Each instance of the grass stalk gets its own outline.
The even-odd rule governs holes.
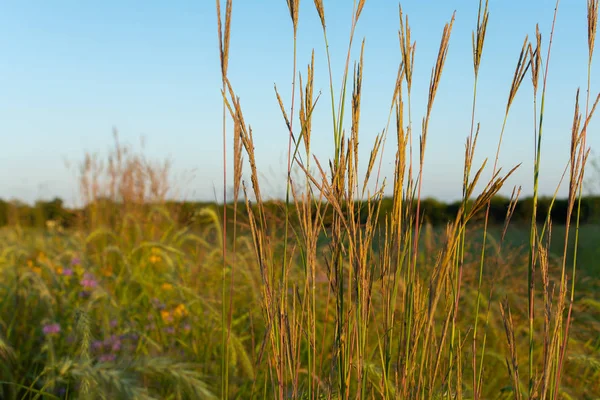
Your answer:
[[[221,303],[222,301],[221,315],[222,349],[223,355],[221,369],[221,395],[223,399],[229,399],[229,339],[231,327],[233,288],[234,287],[233,278],[234,273],[233,264],[230,273],[229,296],[230,300],[229,305],[229,310],[227,310],[226,292],[227,284],[226,280],[227,274],[227,176],[227,142],[226,115],[227,111],[225,101],[223,101],[222,112],[223,179],[223,241],[222,253],[223,259],[222,288]],[[226,8],[223,25],[220,0],[216,0],[216,7],[218,23],[218,32],[222,87],[222,91],[226,92],[226,83],[228,66],[231,22],[232,0],[227,0],[226,4]]]
[[[466,205],[468,200],[465,196],[469,181],[478,131],[474,139],[477,92],[477,86],[481,61],[485,40],[485,35],[487,31],[487,25],[489,17],[488,0],[486,0],[484,8],[481,0],[479,4],[476,33],[472,32],[472,43],[474,72],[473,95],[470,132],[466,147],[465,161],[463,183],[463,207],[465,211],[463,214],[463,224],[466,217]],[[478,380],[476,371],[477,349],[477,339],[480,301],[482,277],[482,268],[480,268],[477,292],[475,315],[475,321],[473,333],[473,344],[472,348],[473,356],[473,395],[475,400],[478,400],[479,396]],[[465,245],[465,233],[463,232],[460,239],[459,266],[458,276],[461,276],[464,261]],[[456,300],[455,308],[458,308],[458,290]],[[453,320],[453,332],[454,328],[455,320]]]

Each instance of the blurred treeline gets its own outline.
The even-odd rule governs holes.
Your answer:
[[[67,208],[59,197],[49,201],[38,201],[33,205],[15,201],[7,201],[0,199],[0,226],[43,227],[55,226],[66,229],[102,225],[112,226],[127,217],[147,216],[151,210],[161,209],[168,212],[169,216],[182,225],[211,223],[198,212],[206,207],[222,213],[222,205],[212,202],[168,201],[157,204],[146,203],[142,204],[120,203],[106,199],[99,199],[80,209]],[[429,198],[421,201],[421,209],[424,216],[424,220],[435,226],[445,224],[455,218],[460,206],[460,202],[446,203]],[[600,196],[586,196],[581,199],[581,223],[600,223]],[[490,224],[503,224],[506,218],[510,200],[503,197],[494,197],[491,203]],[[525,198],[518,201],[511,219],[512,224],[529,223],[533,207],[532,198]],[[557,199],[552,206],[551,218],[554,224],[565,224],[568,212],[567,199]],[[268,201],[265,206],[270,219],[274,223],[285,220],[285,204],[280,201]],[[538,222],[544,222],[552,203],[552,198],[540,198],[538,202]],[[392,198],[383,198],[379,206],[379,221],[383,222],[386,214],[392,211]],[[246,205],[239,202],[237,209],[237,221],[243,224],[246,220]],[[328,225],[334,211],[329,207],[321,207],[324,225]],[[233,204],[228,204],[228,221],[233,222]],[[365,211],[356,216],[360,220],[367,217],[366,207],[362,207]],[[288,213],[293,217],[296,211],[291,204]],[[361,210],[360,206],[354,209]]]

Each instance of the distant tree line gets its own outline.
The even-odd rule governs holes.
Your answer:
[[[125,205],[101,199],[80,209],[67,208],[59,197],[49,201],[38,201],[32,205],[16,201],[7,201],[0,199],[0,226],[19,225],[23,227],[44,227],[56,224],[65,229],[84,226],[100,214],[104,223],[110,224],[122,219],[127,212],[147,213],[155,205],[149,204],[135,205],[129,204]],[[199,216],[198,212],[206,207],[220,214],[223,206],[213,202],[183,202],[169,201],[162,205],[179,224],[209,224],[209,219]],[[445,203],[431,198],[421,200],[421,209],[424,220],[434,225],[445,224],[455,218],[462,202]],[[581,199],[580,223],[600,223],[600,196],[588,196]],[[492,199],[489,216],[491,224],[501,224],[505,221],[510,202],[508,198],[497,196]],[[511,221],[517,224],[530,222],[533,208],[532,198],[524,198],[517,203]],[[265,212],[269,214],[269,222],[274,224],[285,219],[285,203],[281,201],[270,201],[265,204]],[[552,208],[551,218],[554,224],[566,224],[568,211],[568,203],[566,199],[556,199]],[[538,198],[537,222],[543,222],[546,218],[551,205],[552,198]],[[383,221],[386,214],[391,213],[393,202],[392,198],[383,198],[379,206],[379,222]],[[242,223],[248,220],[245,204],[239,202],[237,220]],[[323,219],[326,226],[331,219],[333,212],[331,207],[327,207]],[[356,212],[360,223],[365,223],[366,211]],[[293,219],[297,209],[291,204],[288,213]],[[233,221],[233,212],[229,211],[228,220]],[[576,209],[571,217],[574,222]],[[233,209],[233,205],[229,203],[228,208]],[[483,217],[482,211],[477,217]],[[354,209],[359,211],[361,206]]]

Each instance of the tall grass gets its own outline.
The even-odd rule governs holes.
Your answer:
[[[539,113],[537,104],[538,82],[542,65],[542,38],[538,27],[534,44],[524,39],[510,88],[490,181],[478,195],[473,192],[486,163],[479,167],[472,179],[471,172],[479,129],[476,120],[477,84],[489,15],[488,4],[480,1],[477,24],[473,37],[474,84],[471,128],[466,145],[462,204],[456,218],[446,229],[445,241],[435,261],[427,263],[420,256],[422,221],[420,204],[428,131],[450,41],[454,15],[443,30],[437,61],[432,70],[427,103],[418,140],[419,163],[413,166],[412,81],[415,49],[408,20],[400,9],[400,46],[402,59],[390,109],[396,120],[396,170],[393,180],[394,205],[383,228],[374,224],[379,218],[378,202],[385,189],[376,168],[388,136],[389,124],[374,141],[364,177],[358,174],[358,149],[361,103],[364,41],[352,77],[349,69],[354,33],[366,1],[354,2],[347,56],[341,79],[339,100],[336,104],[324,4],[317,0],[313,1],[323,29],[329,74],[334,152],[325,171],[322,160],[312,157],[317,170],[309,169],[314,60],[310,64],[299,130],[293,130],[295,89],[298,2],[288,1],[293,29],[294,75],[290,113],[286,112],[281,96],[277,95],[289,134],[286,213],[293,185],[290,172],[294,164],[304,172],[306,181],[303,193],[292,197],[299,221],[292,221],[302,232],[290,235],[290,214],[286,214],[282,262],[275,262],[279,244],[270,240],[272,233],[266,228],[251,129],[245,122],[240,102],[230,81],[226,101],[250,163],[252,188],[257,208],[246,202],[264,289],[262,308],[269,327],[267,348],[271,385],[271,396],[279,398],[305,396],[315,399],[325,392],[328,397],[359,398],[381,397],[388,398],[481,397],[485,391],[484,373],[486,343],[493,296],[489,284],[483,341],[478,349],[480,306],[483,301],[486,255],[490,201],[517,167],[502,176],[499,161],[503,135],[512,104],[527,73],[531,72],[534,94],[535,141],[534,156],[534,209],[530,231],[527,293],[528,301],[528,371],[524,393],[522,388],[515,320],[507,298],[499,307],[508,342],[508,381],[515,398],[558,398],[574,294],[575,264],[571,275],[570,304],[564,327],[568,278],[563,266],[567,259],[568,221],[557,310],[552,307],[553,294],[548,292],[549,268],[546,247],[536,225],[544,106],[552,40],[558,11],[557,2],[545,64]],[[461,304],[467,233],[472,218],[483,208],[485,213],[477,283],[473,332],[458,324]],[[317,364],[315,294],[309,292],[319,257],[315,244],[320,234],[327,237],[329,251],[323,256],[328,282],[326,315],[333,314],[331,342],[321,347],[328,350]],[[580,191],[586,157],[585,131],[592,111],[587,110],[584,128],[574,123],[569,178],[571,210]],[[536,265],[541,256],[545,313],[543,334],[535,335]],[[309,205],[314,199],[325,200],[324,206],[334,210],[332,223],[325,228],[318,208],[315,213]],[[595,27],[596,3],[588,4],[590,65]],[[554,353],[536,368],[536,335],[541,337],[546,352]],[[464,340],[472,336],[471,362],[467,362]],[[299,378],[302,362],[307,362],[308,376],[305,383]],[[304,268],[298,277],[290,273],[298,259]],[[518,189],[508,211],[506,225],[520,193]],[[350,111],[350,129],[344,129],[344,113]],[[372,193],[367,188],[373,175],[378,175]],[[472,375],[470,390],[466,385],[465,373]],[[382,236],[379,248],[372,246],[377,235]],[[348,78],[353,78],[352,94],[348,94]],[[373,309],[375,303],[383,306],[383,315]],[[302,144],[306,150],[304,159],[297,151]],[[372,289],[380,282],[380,295]],[[326,323],[321,338],[328,337]],[[404,105],[405,82],[408,106]],[[296,238],[294,243],[288,243],[288,237]]]
[[[2,399],[68,398],[149,399],[273,398],[280,399],[533,399],[594,398],[600,391],[600,304],[575,292],[576,276],[587,275],[577,252],[584,227],[580,225],[582,183],[589,151],[585,136],[600,97],[590,100],[591,68],[599,1],[588,0],[588,83],[585,112],[580,111],[579,90],[575,100],[569,159],[552,201],[565,177],[568,181],[568,217],[565,227],[553,226],[550,209],[541,226],[537,222],[541,153],[552,40],[560,15],[557,3],[546,52],[539,27],[532,42],[525,38],[510,82],[493,162],[474,163],[480,131],[477,115],[478,86],[490,13],[487,1],[480,0],[472,37],[473,95],[463,161],[462,199],[454,218],[436,229],[427,223],[422,196],[428,137],[440,105],[435,98],[444,80],[445,60],[452,49],[454,14],[441,29],[438,55],[432,68],[422,123],[413,125],[413,83],[416,47],[408,17],[399,6],[399,64],[395,81],[390,82],[389,116],[370,146],[369,159],[359,159],[366,41],[361,41],[359,58],[352,64],[356,30],[367,1],[354,0],[347,51],[340,76],[334,76],[324,1],[312,1],[322,29],[329,92],[324,106],[316,87],[315,49],[304,70],[298,48],[300,0],[286,0],[291,23],[292,90],[287,99],[275,86],[275,95],[288,136],[286,190],[281,221],[274,219],[261,187],[253,132],[228,72],[234,3],[227,0],[223,11],[216,0],[223,106],[223,185],[232,171],[234,192],[230,200],[224,190],[222,207],[198,209],[185,227],[176,222],[183,211],[166,200],[174,192],[169,163],[156,163],[117,141],[107,160],[87,154],[79,172],[82,201],[86,206],[76,230],[26,229],[17,224],[0,232],[0,395]],[[533,214],[530,227],[512,227],[511,220],[522,189],[515,186],[503,226],[489,225],[490,203],[519,165],[503,170],[500,155],[506,125],[520,87],[530,73],[534,124]],[[330,108],[333,153],[325,159],[313,155],[313,111],[322,106]],[[382,168],[385,146],[394,146],[394,174],[384,178]],[[394,197],[391,210],[383,209],[381,200],[388,189]],[[233,150],[226,149],[227,135],[233,134]],[[243,179],[243,169],[249,172],[249,183]]]

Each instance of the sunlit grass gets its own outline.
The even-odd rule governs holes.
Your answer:
[[[569,188],[567,225],[558,226],[537,213],[546,74],[551,51],[538,30],[533,43],[526,37],[515,55],[515,75],[507,87],[505,112],[494,160],[474,166],[479,128],[477,121],[477,85],[480,63],[485,51],[488,4],[481,1],[473,35],[473,106],[465,112],[472,120],[464,157],[463,197],[455,215],[441,227],[424,223],[421,193],[429,124],[442,104],[434,102],[452,40],[453,14],[441,31],[439,54],[432,68],[425,114],[418,124],[412,110],[413,62],[416,52],[408,17],[399,9],[400,62],[397,79],[390,83],[389,117],[373,144],[365,175],[358,173],[364,41],[359,58],[352,68],[353,33],[367,1],[354,1],[347,56],[341,78],[332,74],[324,1],[313,1],[321,23],[328,65],[329,93],[322,98],[314,92],[315,55],[298,54],[296,46],[300,1],[287,2],[293,30],[289,56],[294,60],[293,83],[289,101],[275,90],[289,138],[284,220],[273,219],[262,194],[251,122],[244,119],[243,104],[227,74],[232,1],[226,1],[224,16],[217,0],[223,95],[223,142],[234,133],[232,153],[224,147],[224,188],[228,163],[233,164],[234,205],[198,210],[190,225],[178,224],[177,208],[167,206],[170,165],[152,162],[118,143],[104,165],[98,157],[85,156],[80,179],[82,199],[89,206],[75,229],[26,229],[15,223],[0,232],[0,398],[200,399],[204,398],[395,399],[592,398],[600,392],[600,303],[596,298],[599,227],[579,224],[579,201],[588,151],[585,140],[588,123],[597,105],[588,97],[584,114],[576,98],[569,164],[565,166],[565,183]],[[492,200],[518,165],[500,169],[504,126],[526,77],[531,77],[535,143],[534,212],[528,226],[510,224],[514,205],[519,200],[520,188],[515,189],[502,226],[487,223]],[[313,110],[325,100],[331,112],[331,136],[334,152],[328,159],[314,158],[311,147]],[[385,146],[395,146],[395,175],[383,181],[379,170]],[[592,61],[598,2],[588,1],[589,65]],[[380,210],[386,184],[393,192],[393,205],[389,211]],[[297,58],[310,58],[306,73],[297,71]],[[492,170],[489,182],[481,181],[482,171]],[[242,169],[248,168],[250,181],[242,181]],[[292,170],[301,171],[300,179],[293,178]]]

